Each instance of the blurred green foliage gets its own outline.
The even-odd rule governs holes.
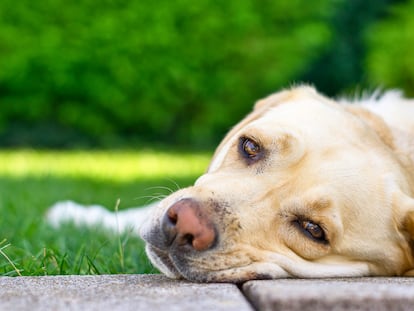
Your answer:
[[[384,45],[394,37],[402,39],[403,34],[392,34],[396,24],[392,20],[374,28],[369,28],[379,17],[383,18],[390,3],[402,1],[380,0],[316,0],[312,1],[298,0],[275,1],[267,0],[232,0],[224,1],[202,0],[153,1],[131,0],[76,1],[50,0],[38,1],[22,0],[18,1],[2,0],[0,4],[0,145],[7,146],[25,145],[55,147],[102,146],[136,146],[140,143],[188,145],[199,147],[209,147],[218,142],[224,133],[251,108],[254,100],[295,82],[304,80],[315,84],[323,91],[329,94],[367,82],[362,74],[365,60],[364,37],[367,28],[386,34],[385,39],[369,36],[371,53],[367,61],[373,82],[399,83],[400,75],[384,71],[389,56],[388,51],[399,53],[399,44],[384,49],[383,54],[375,54],[376,46]],[[405,9],[396,9],[393,15],[404,15],[399,23],[406,23],[406,36],[413,35],[409,33],[410,13]],[[411,72],[406,74],[404,87],[412,80],[414,67],[411,62]],[[401,68],[406,68],[408,63],[400,63]],[[405,59],[411,61],[407,52]]]
[[[379,23],[372,26],[367,34],[368,43],[370,47],[369,53],[367,59],[367,71],[372,82],[388,88],[396,88],[403,89],[407,95],[414,96],[414,4],[414,0],[409,1],[392,7],[390,11],[391,15]]]

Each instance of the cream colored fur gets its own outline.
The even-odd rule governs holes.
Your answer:
[[[413,249],[414,237],[414,102],[403,98],[394,92],[375,98],[353,103],[340,104],[321,95],[309,87],[298,87],[274,94],[256,103],[254,111],[233,128],[218,147],[207,172],[198,179],[194,186],[178,191],[162,201],[151,210],[149,220],[141,227],[141,235],[147,242],[147,252],[153,263],[168,276],[199,281],[242,281],[254,278],[364,276],[383,275],[412,275],[414,267]],[[173,245],[162,243],[161,221],[169,207],[185,197],[197,201],[216,227],[218,238],[214,247],[204,251],[183,251]],[[257,143],[261,149],[260,159],[247,161],[239,142],[246,137]],[[309,232],[299,225],[310,221],[324,230],[325,240],[321,241],[309,236]]]

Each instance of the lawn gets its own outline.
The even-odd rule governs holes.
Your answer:
[[[69,199],[84,204],[99,204],[114,210],[117,199],[121,199],[119,209],[143,205],[180,187],[190,185],[207,167],[210,154],[203,153],[145,151],[50,151],[14,150],[0,152],[0,208],[2,216],[0,222],[0,274],[12,276],[20,275],[93,274],[124,273],[155,273],[144,254],[143,241],[129,233],[118,235],[99,228],[77,228],[70,224],[56,229],[47,224],[44,217],[46,210],[55,202]]]

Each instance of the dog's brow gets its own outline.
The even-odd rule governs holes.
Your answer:
[[[227,154],[229,150],[231,145],[231,141],[228,141],[227,144],[222,147],[217,154],[213,159],[208,169],[209,174],[210,173],[213,172],[219,168],[222,164],[226,155]]]

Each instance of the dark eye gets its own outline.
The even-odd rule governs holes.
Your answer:
[[[321,226],[309,220],[297,220],[297,223],[300,228],[305,234],[313,239],[318,242],[326,243],[328,242],[326,238],[325,233]]]
[[[258,144],[254,141],[248,138],[242,138],[241,141],[241,147],[243,154],[247,157],[251,159],[255,159],[261,152],[261,149],[259,144]]]

